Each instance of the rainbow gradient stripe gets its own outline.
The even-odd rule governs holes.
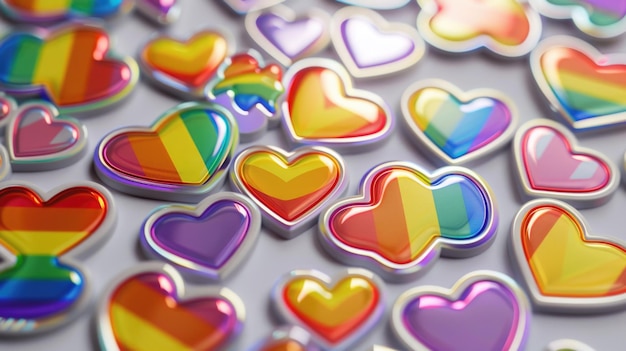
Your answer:
[[[590,22],[598,26],[607,26],[615,24],[626,17],[626,2],[613,0],[546,0],[547,3],[558,6],[575,6],[577,5],[587,13]]]
[[[525,256],[537,286],[543,295],[559,297],[602,297],[620,295],[626,293],[626,249],[616,244],[599,239],[591,240],[587,239],[582,226],[578,219],[561,207],[547,205],[538,207],[528,212],[523,220],[521,232],[521,241]]]
[[[5,92],[15,95],[36,95],[53,103],[63,112],[81,112],[103,107],[119,100],[129,94],[138,79],[138,66],[132,58],[115,59],[111,56],[109,36],[105,30],[97,26],[75,23],[71,23],[45,32],[14,31],[3,38],[0,42],[0,86]]]
[[[19,21],[30,22],[47,22],[76,17],[109,17],[128,10],[131,6],[130,0],[0,0],[0,7],[5,14],[10,17]]]

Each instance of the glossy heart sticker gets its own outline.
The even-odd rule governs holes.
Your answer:
[[[368,334],[379,322],[384,312],[384,298],[382,289],[383,283],[372,273],[364,269],[349,268],[332,278],[316,270],[299,270],[293,271],[286,275],[277,282],[272,291],[272,297],[277,313],[285,322],[299,326],[309,331],[314,341],[325,350],[352,350],[357,342]]]
[[[498,91],[490,89],[480,89],[464,92],[450,83],[435,78],[418,82],[407,88],[402,96],[401,105],[404,119],[409,127],[412,138],[421,149],[425,149],[429,157],[439,164],[459,165],[468,163],[484,157],[504,147],[511,139],[517,126],[518,116],[517,108],[510,98]]]
[[[542,25],[540,15],[524,0],[417,0],[421,8],[417,20],[417,28],[424,39],[433,46],[446,52],[459,53],[468,52],[484,48],[499,56],[506,57],[518,57],[525,56],[536,46],[540,39],[542,31]]]
[[[381,97],[370,92],[353,89],[350,76],[342,65],[333,60],[317,58],[300,60],[290,67],[286,74],[284,81],[286,92],[282,106],[282,118],[284,129],[292,143],[300,144],[328,146],[345,151],[363,152],[386,139],[392,131],[393,117],[390,109]]]
[[[238,14],[243,15],[250,12],[257,11],[279,4],[286,0],[223,0],[223,2],[231,8],[234,12]]]
[[[140,13],[155,23],[162,25],[168,25],[178,20],[181,12],[181,8],[179,0],[135,0],[137,9]]]
[[[270,55],[284,65],[289,66],[295,61],[314,54],[325,48],[330,41],[329,28],[330,17],[327,13],[313,8],[303,14],[299,15],[289,8],[281,5],[263,11],[248,13],[245,22],[246,30],[253,40]]]
[[[206,198],[196,206],[180,205],[167,205],[160,207],[151,213],[143,224],[140,239],[145,252],[149,255],[166,261],[183,270],[212,280],[222,280],[228,275],[248,256],[255,245],[261,226],[261,217],[257,206],[247,198],[238,194],[229,192],[221,192]]]
[[[231,115],[219,105],[204,103],[189,102],[178,105],[167,111],[156,120],[151,127],[138,127],[118,129],[110,133],[101,140],[95,151],[94,158],[95,170],[102,181],[113,188],[133,195],[173,201],[198,202],[211,192],[219,188],[223,181],[238,143],[238,133],[236,123]]]
[[[405,346],[412,350],[437,350],[464,351],[468,349],[486,351],[512,351],[523,350],[530,326],[531,312],[526,296],[514,280],[502,273],[490,271],[476,271],[462,277],[450,290],[436,286],[424,286],[410,289],[398,297],[393,307],[391,317],[392,329]]]
[[[81,113],[105,108],[125,98],[133,89],[139,77],[139,70],[135,61],[129,57],[120,57],[113,54],[109,36],[105,29],[95,24],[76,22],[70,22],[48,29],[39,28],[28,30],[15,30],[0,39],[0,87],[5,93],[21,97],[39,97],[56,105],[63,114]]]
[[[315,225],[320,213],[327,204],[342,195],[346,189],[348,180],[342,157],[330,149],[323,147],[302,147],[290,152],[271,146],[252,146],[242,151],[234,160],[231,175],[231,181],[236,189],[252,199],[260,208],[264,218],[264,224],[285,238],[290,239]]]
[[[49,170],[64,167],[74,163],[80,159],[84,154],[87,141],[87,128],[76,119],[65,116],[59,116],[58,110],[52,105],[44,101],[30,101],[20,106],[16,111],[10,122],[6,131],[6,139],[13,171],[26,171]]]
[[[547,197],[566,201],[577,207],[582,208],[598,206],[607,202],[614,194],[619,185],[620,173],[612,161],[597,151],[577,146],[576,138],[569,130],[557,123],[546,119],[535,119],[527,122],[517,130],[513,143],[513,151],[519,179],[519,187],[521,195],[525,199],[541,197]]]
[[[552,342],[546,347],[545,351],[595,351],[594,349],[587,345],[579,341],[571,339],[560,339]]]
[[[425,44],[414,27],[401,23],[393,23],[389,22],[375,11],[357,7],[344,7],[333,14],[332,27],[332,39],[335,49],[348,70],[354,77],[373,77],[392,73],[409,68],[417,63],[423,56],[425,52]]]
[[[155,262],[138,264],[125,272],[113,282],[101,301],[98,311],[97,327],[99,343],[103,349],[144,351],[155,350],[223,350],[230,346],[240,333],[243,327],[245,312],[243,302],[235,293],[226,288],[206,286],[187,287],[181,276],[172,266]]]
[[[321,351],[321,349],[315,345],[312,339],[311,334],[304,329],[298,326],[283,326],[272,331],[270,335],[255,345],[247,351]]]
[[[412,279],[432,263],[440,254],[455,257],[465,257],[475,255],[485,250],[491,243],[497,230],[498,217],[491,191],[485,181],[469,169],[454,166],[444,167],[432,173],[426,172],[416,165],[404,162],[388,162],[375,167],[366,174],[361,183],[359,195],[343,199],[328,207],[321,215],[319,225],[323,247],[341,262],[352,265],[364,266],[374,270],[387,280],[394,281]]]
[[[400,8],[408,4],[411,0],[387,0],[383,1],[377,0],[337,0],[338,2],[343,3],[347,5],[358,6],[379,10],[389,10],[393,9]]]
[[[611,38],[616,37],[626,32],[626,3],[622,1],[606,0],[528,0],[538,12],[547,17],[557,19],[571,19],[576,27],[584,33],[590,36],[598,38]]]
[[[552,110],[574,130],[581,131],[612,128],[613,126],[626,124],[626,61],[623,56],[618,54],[610,55],[601,54],[593,47],[580,39],[564,36],[557,36],[543,40],[533,52],[530,59],[530,64],[535,81],[548,102]]]
[[[283,71],[279,65],[272,63],[266,65],[260,54],[254,50],[250,50],[246,53],[237,54],[226,59],[218,71],[216,77],[207,91],[209,101],[221,105],[231,113],[237,122],[240,136],[242,142],[250,142],[262,136],[269,128],[278,124],[280,113],[277,107],[278,100],[284,93],[284,87],[282,83]]]
[[[166,35],[159,34],[145,44],[139,56],[139,62],[142,72],[148,76],[156,85],[182,97],[201,98],[205,97],[208,84],[215,76],[220,66],[233,49],[229,43],[230,41],[221,33],[211,30],[204,30],[196,33],[185,41],[182,41]]]
[[[529,202],[522,207],[514,219],[511,239],[511,243],[514,259],[521,272],[533,302],[538,309],[568,313],[584,313],[613,312],[626,306],[626,283],[624,279],[626,268],[626,246],[615,241],[590,235],[587,225],[579,212],[564,202],[548,199],[537,199]]]
[[[4,184],[0,190],[0,254],[2,261],[0,268],[0,335],[27,335],[52,329],[73,320],[84,310],[91,298],[90,293],[91,285],[89,277],[77,259],[84,257],[102,245],[114,227],[116,215],[112,196],[105,188],[95,183],[85,182],[55,189],[45,194],[27,183]]]
[[[127,13],[133,8],[134,0],[95,0],[84,2],[79,1],[57,0],[0,0],[0,9],[6,16],[15,21],[39,24],[66,20],[76,18],[94,17],[106,19]]]

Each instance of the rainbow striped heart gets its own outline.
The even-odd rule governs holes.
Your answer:
[[[128,271],[112,284],[112,288],[107,292],[99,309],[98,334],[102,348],[108,350],[132,350],[137,351],[160,350],[224,350],[242,330],[245,313],[243,303],[239,297],[227,288],[206,287],[193,289],[186,287],[180,275],[173,267],[166,264],[152,262],[139,265]]]
[[[565,36],[556,36],[542,41],[533,52],[530,59],[532,72],[535,80],[553,110],[574,129],[583,131],[609,127],[619,124],[626,124],[626,63],[621,55],[604,55],[592,46],[579,39]]]
[[[75,1],[61,0],[0,0],[0,10],[7,16],[16,21],[34,23],[42,23],[77,18],[91,17],[108,18],[129,12],[133,8],[134,0],[81,0]]]
[[[433,156],[434,161],[456,165],[467,163],[496,151],[510,141],[517,123],[517,111],[513,102],[505,95],[497,91],[489,89],[480,89],[464,92],[455,86],[445,81],[434,79],[419,82],[409,87],[403,95],[401,104],[404,118],[414,135],[419,147],[430,150],[429,156]]]
[[[191,102],[181,104],[167,111],[149,128],[126,128],[115,131],[103,138],[95,152],[94,161],[97,173],[104,182],[117,189],[135,195],[171,200],[197,202],[222,183],[238,142],[238,134],[237,125],[230,113],[218,105]]]
[[[366,266],[379,272],[384,278],[392,280],[413,278],[442,253],[451,256],[464,256],[475,255],[488,247],[497,229],[497,212],[489,188],[480,177],[468,169],[454,166],[441,168],[431,175],[416,165],[402,162],[389,162],[377,166],[367,174],[361,184],[361,195],[339,201],[326,210],[319,221],[324,247],[341,261],[350,264]]]

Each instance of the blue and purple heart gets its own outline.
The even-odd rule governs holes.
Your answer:
[[[160,209],[155,212],[146,220],[142,237],[142,243],[148,251],[178,266],[213,279],[219,279],[224,275],[222,271],[227,269],[236,255],[243,255],[252,245],[245,245],[246,242],[254,242],[260,227],[260,221],[254,205],[236,196],[224,193],[208,198],[193,211],[186,206],[172,205]]]
[[[409,94],[405,101],[405,118],[419,138],[429,146],[442,152],[444,160],[458,160],[483,151],[499,147],[510,139],[515,123],[514,111],[504,97],[496,96],[495,92],[490,93],[485,90],[456,94],[452,92],[455,88],[442,89],[439,83],[416,89]]]

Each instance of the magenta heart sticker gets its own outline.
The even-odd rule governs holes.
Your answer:
[[[550,197],[568,202],[574,206],[580,208],[597,206],[606,202],[613,195],[619,184],[619,172],[614,164],[608,158],[593,150],[578,147],[575,136],[568,130],[559,124],[550,120],[540,119],[527,122],[519,128],[515,136],[513,149],[519,176],[522,194],[525,198]]]
[[[478,271],[462,277],[451,290],[430,286],[414,288],[402,294],[395,303],[392,312],[392,326],[396,334],[406,347],[413,350],[436,350],[463,351],[472,350],[489,351],[518,350],[523,349],[529,327],[530,311],[526,297],[514,280],[501,273],[486,271]]]
[[[195,207],[183,205],[169,205],[161,207],[151,214],[144,223],[141,240],[144,249],[149,254],[165,260],[188,272],[198,274],[206,278],[217,280],[222,279],[236,267],[255,245],[261,225],[260,213],[256,206],[247,198],[236,193],[223,192],[208,197]]]
[[[13,170],[20,171],[48,170],[63,167],[75,162],[84,154],[87,134],[86,127],[77,120],[66,116],[59,116],[58,110],[51,104],[44,101],[33,101],[20,106],[11,117],[6,133],[9,155]]]

